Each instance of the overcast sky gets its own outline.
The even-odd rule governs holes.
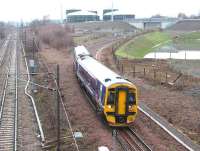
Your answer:
[[[14,21],[19,21],[22,19],[28,21],[38,18],[39,19],[46,15],[50,15],[50,18],[53,19],[60,18],[61,14],[61,8],[62,8],[63,15],[65,18],[64,12],[65,9],[76,8],[86,10],[98,10],[100,16],[103,9],[112,7],[112,0],[1,0],[0,7],[0,20],[9,21],[16,20]],[[195,14],[195,15],[199,14],[200,10],[200,0],[113,0],[114,4],[114,8],[118,8],[120,10],[124,12],[129,12],[135,14],[136,18],[145,17],[149,17],[153,15],[158,14],[169,16],[177,16],[178,12],[183,12],[187,15]]]

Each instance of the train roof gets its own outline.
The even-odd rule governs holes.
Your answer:
[[[89,56],[85,56],[83,57],[78,59],[78,61],[83,68],[94,78],[99,80],[103,85],[107,87],[113,84],[118,83],[126,83],[130,84],[132,83],[128,81],[122,78],[122,77],[111,70],[104,65],[99,62],[95,59]]]
[[[75,51],[74,52],[76,57],[80,56],[81,55],[90,55],[89,51],[83,46],[77,46],[76,48],[75,46]]]

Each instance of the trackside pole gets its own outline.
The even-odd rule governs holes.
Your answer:
[[[59,75],[60,77],[59,72],[59,65],[57,65],[56,68],[56,76],[57,90],[57,98],[56,96],[57,104],[57,151],[60,151],[60,101],[59,90],[60,86],[59,82],[60,78]]]

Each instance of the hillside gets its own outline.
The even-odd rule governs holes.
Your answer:
[[[116,52],[116,55],[121,57],[138,58],[143,58],[147,53],[151,52],[156,48],[158,48],[162,46],[162,45],[167,43],[171,39],[169,34],[164,32],[152,32],[154,33],[149,33],[135,38],[121,46]]]
[[[87,22],[83,23],[71,23],[70,25],[74,27],[77,31],[80,30],[80,31],[84,30],[90,32],[133,32],[137,29],[135,27],[125,22],[113,22],[115,23],[111,22]]]
[[[200,30],[200,20],[182,20],[180,21],[179,21],[175,24],[168,28],[168,30],[179,31],[193,31]]]

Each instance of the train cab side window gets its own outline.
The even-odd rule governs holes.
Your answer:
[[[131,105],[135,104],[135,95],[133,93],[129,93],[128,97],[128,101],[129,105]]]
[[[115,99],[115,93],[114,92],[110,92],[110,95],[109,95],[107,104],[112,105],[114,105]]]

